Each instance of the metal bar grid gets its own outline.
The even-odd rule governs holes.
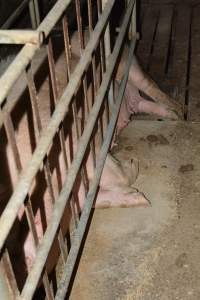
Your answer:
[[[97,165],[95,176],[89,188],[85,183],[86,203],[79,222],[76,209],[72,207],[73,219],[77,229],[73,238],[70,252],[60,226],[66,205],[69,201],[73,204],[73,185],[81,169],[81,181],[85,184],[83,161],[88,145],[92,146],[91,138],[96,122],[100,123],[99,114],[102,107],[106,107],[106,101],[107,91],[113,79],[113,72],[130,20],[135,1],[130,1],[121,31],[109,60],[110,61],[105,70],[104,35],[115,0],[111,0],[106,4],[104,10],[98,5],[99,20],[93,31],[91,4],[88,0],[88,7],[90,23],[90,38],[85,48],[81,20],[80,2],[76,0],[76,4],[81,53],[80,61],[72,73],[70,67],[71,54],[67,20],[63,13],[70,1],[58,1],[41,26],[44,30],[47,37],[52,30],[45,26],[53,22],[54,26],[62,16],[64,40],[67,64],[67,85],[60,99],[58,99],[55,64],[53,56],[53,50],[50,36],[47,48],[50,73],[50,79],[53,89],[53,97],[55,104],[55,110],[45,131],[42,127],[38,106],[37,93],[32,72],[28,66],[38,46],[28,45],[24,47],[15,60],[13,64],[17,62],[23,53],[29,54],[18,66],[17,71],[0,96],[1,106],[1,123],[7,126],[7,133],[13,145],[13,152],[18,171],[22,170],[20,159],[18,159],[18,153],[14,130],[10,114],[7,108],[9,104],[5,98],[9,93],[9,89],[16,80],[16,74],[20,74],[26,69],[26,75],[35,125],[37,129],[37,146],[27,167],[21,174],[14,191],[0,219],[0,250],[4,253],[5,242],[21,208],[24,207],[31,232],[37,249],[35,261],[28,275],[24,286],[18,299],[32,299],[41,277],[43,282],[47,299],[54,299],[54,293],[45,264],[55,238],[58,239],[61,256],[64,264],[68,265],[73,256],[72,268],[77,256],[77,239],[78,231],[84,233],[101,175],[105,158],[109,148],[128,75],[128,67],[119,96],[114,106],[109,124],[103,140],[102,133],[102,149],[97,160],[102,159],[102,163]],[[43,237],[39,244],[33,214],[29,193],[33,181],[41,167],[44,169],[46,181],[53,206],[52,214]],[[55,199],[51,178],[51,172],[48,160],[48,153],[54,138],[58,133],[64,159],[67,176],[57,199]],[[76,124],[78,149],[69,167],[68,160],[65,148],[64,133],[62,124],[71,104],[73,104],[74,110],[73,118]],[[88,106],[88,111],[87,121],[82,132],[78,123],[78,115],[74,100],[78,86],[83,85],[85,101]],[[95,101],[90,109],[88,103],[86,73],[90,65],[93,73],[92,83],[96,91]],[[95,52],[98,47],[100,51],[100,67],[102,80],[99,84],[95,84]],[[67,284],[63,291],[63,284],[66,280],[64,272],[61,281],[61,287],[55,297],[64,297],[67,291]],[[3,77],[3,82],[0,78],[0,86],[4,83],[5,77],[9,78],[14,67],[11,65]],[[67,253],[72,253],[76,248],[75,255]],[[12,275],[12,283],[16,276]],[[56,11],[55,6],[62,11]],[[79,236],[78,241],[83,239]]]

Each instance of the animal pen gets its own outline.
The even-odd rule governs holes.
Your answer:
[[[0,276],[0,299],[6,299],[52,299],[63,299],[69,294],[74,273],[84,237],[90,220],[91,214],[104,164],[111,144],[121,103],[124,93],[136,40],[136,7],[135,0],[127,1],[120,22],[113,25],[112,18],[116,0],[98,1],[87,1],[87,21],[89,29],[89,37],[85,38],[85,25],[83,21],[83,11],[80,1],[58,0],[41,22],[38,8],[37,1],[23,1],[10,18],[5,22],[0,31],[0,44],[20,44],[24,45],[7,69],[0,78],[0,123],[4,144],[1,143],[2,174],[0,180],[10,187],[2,192],[2,197],[6,199],[3,203],[0,221],[0,245],[1,253]],[[123,78],[119,85],[118,94],[114,90],[115,72],[127,33],[131,39],[129,52]],[[17,133],[20,129],[18,122],[21,117],[16,118],[16,106],[19,111],[22,105],[26,119],[27,138],[31,147],[30,151],[19,149]],[[40,95],[38,91],[46,78],[48,78],[45,97],[49,97],[51,109],[50,115],[45,125],[40,115]],[[29,6],[32,26],[32,30],[14,29],[10,28],[13,21],[28,4]],[[43,233],[39,235],[36,227],[37,219],[37,210],[45,206],[44,197],[47,192],[51,203],[51,210],[43,225]],[[29,268],[25,267],[25,258],[17,260],[24,256],[23,243],[29,234],[34,251],[34,258]],[[79,45],[78,50],[74,48],[71,39],[73,32],[68,24],[69,12],[73,14],[77,24]],[[75,188],[77,182],[84,187],[84,194],[85,202],[81,211],[76,207],[75,202],[77,195]],[[88,182],[84,164],[89,152],[93,160],[94,173],[92,180]],[[64,177],[59,176],[60,163],[58,157],[52,166],[51,156],[55,149],[55,145],[59,145],[57,156],[61,156],[65,173]],[[49,274],[48,266],[53,246],[57,248],[56,265]],[[58,72],[57,64],[60,54],[64,59],[62,65],[64,79]],[[80,58],[76,64],[72,66],[72,56],[73,50],[80,51]],[[11,166],[6,160],[3,154],[6,148],[10,148]],[[101,146],[98,152],[95,146],[96,134],[100,136]],[[21,225],[24,229],[22,240],[16,233]],[[73,135],[68,127],[69,113],[73,126]],[[58,180],[56,191],[52,184],[52,176]],[[67,230],[63,229],[62,223],[69,217]],[[40,196],[40,208],[35,207],[36,198]],[[42,67],[45,72],[45,78],[38,76]],[[76,139],[76,148],[71,147],[71,139]],[[11,178],[10,167],[14,169],[15,179]],[[38,194],[38,186],[42,187],[42,194]],[[110,30],[115,33],[110,40]],[[92,89],[92,99],[87,96]],[[59,79],[62,84],[58,84]]]

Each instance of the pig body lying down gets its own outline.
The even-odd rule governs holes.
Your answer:
[[[154,82],[147,77],[142,71],[134,56],[125,94],[119,115],[117,126],[118,132],[125,127],[128,123],[132,114],[138,112],[143,112],[156,114],[162,117],[176,119],[181,112],[177,104],[159,89]],[[133,161],[126,161],[122,163],[118,161],[108,153],[99,187],[99,191],[96,200],[95,207],[103,208],[110,207],[126,207],[148,205],[149,203],[143,194],[134,189],[133,185],[138,175],[138,165]],[[18,120],[16,133],[19,151],[21,156],[22,166],[25,167],[26,163],[30,160],[32,153],[29,129],[26,112],[22,117],[20,109],[20,116]],[[39,201],[37,191],[32,201],[35,206],[34,210],[36,229],[39,240],[42,238],[45,227],[44,223],[47,224],[52,212],[52,206],[47,189],[43,194],[45,214],[41,212],[41,201]],[[38,105],[43,127],[47,124],[51,114],[51,105],[48,99],[49,87],[49,79],[47,79],[39,90],[39,101]],[[58,172],[62,183],[66,175],[66,171],[63,167],[63,157],[55,158],[57,151],[54,145],[49,157],[59,161],[60,169],[59,171],[55,168],[52,173],[52,180],[54,188],[57,192],[54,194],[58,194],[60,189],[57,180]],[[27,233],[26,237],[23,237],[24,250],[24,254],[27,267],[30,268],[35,258],[35,247],[30,233]],[[6,158],[8,162],[12,184],[14,187],[18,179],[17,173],[14,169],[14,161],[11,154],[11,150],[8,146],[6,149]],[[62,55],[58,61],[56,67],[58,74],[60,85],[64,84],[66,78],[64,64],[63,63],[64,55]],[[88,179],[90,180],[93,175],[93,169],[91,155],[89,155],[86,165]],[[79,200],[79,208],[81,209],[84,204],[84,190],[82,182],[79,186],[78,196]],[[140,96],[138,90],[142,91],[152,98],[156,102],[151,102],[144,99]],[[122,56],[122,60],[117,73],[117,79],[122,78],[124,60]],[[38,189],[37,184],[42,186],[43,182],[34,182],[34,188]],[[19,218],[23,219],[24,211],[19,212]],[[50,271],[54,264],[51,259],[51,263],[48,269]],[[66,233],[68,224],[64,224]],[[77,40],[72,39],[72,44]],[[13,91],[14,96],[16,91]],[[45,215],[46,220],[43,219]]]

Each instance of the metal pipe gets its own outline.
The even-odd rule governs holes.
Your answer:
[[[60,300],[65,299],[68,289],[70,282],[71,277],[75,266],[76,261],[81,245],[89,218],[94,202],[96,194],[97,189],[99,184],[106,158],[111,142],[117,119],[120,107],[123,97],[125,90],[132,58],[133,53],[135,46],[136,37],[132,39],[132,40],[129,52],[129,55],[124,77],[120,85],[119,93],[117,98],[116,103],[113,108],[112,116],[107,129],[107,133],[104,140],[101,150],[99,154],[97,165],[95,172],[94,177],[90,185],[90,187],[81,216],[78,227],[76,231],[74,236],[73,243],[68,256],[67,261],[63,269],[63,273],[61,279],[55,299],[56,300]]]
[[[34,0],[30,0],[29,3],[29,11],[31,22],[32,28],[35,29],[37,28],[37,21],[36,17],[34,4]]]
[[[57,231],[58,227],[71,192],[73,187],[74,182],[81,165],[86,150],[92,134],[97,118],[105,97],[107,89],[110,83],[111,79],[116,63],[118,57],[120,52],[131,14],[134,3],[134,1],[131,1],[125,17],[124,22],[121,28],[121,31],[116,42],[114,50],[110,59],[110,63],[108,68],[105,74],[95,102],[92,109],[83,133],[80,139],[79,146],[72,163],[69,169],[67,179],[66,179],[60,194],[55,204],[50,221],[40,245],[37,252],[35,261],[31,270],[29,274],[21,295],[21,299],[25,299],[27,300],[32,298],[34,291],[37,286],[39,279],[50,250]],[[113,117],[115,120],[112,125],[113,129],[115,124],[117,117],[117,112]],[[128,72],[126,75],[126,81],[128,76]],[[111,0],[106,7],[110,5]],[[105,15],[106,8],[104,12]],[[122,93],[121,100],[123,96]],[[62,299],[58,297],[57,299]],[[106,155],[108,151],[107,149]]]
[[[34,0],[35,15],[37,24],[37,28],[39,26],[40,22],[40,12],[38,2],[38,0]]]
[[[30,0],[24,0],[8,18],[4,24],[0,27],[2,29],[6,29],[10,28],[10,27],[21,14],[23,11],[27,6]]]
[[[131,41],[132,37],[133,35],[134,37],[137,32],[137,17],[136,13],[137,9],[137,0],[135,2],[135,4],[132,15],[130,27],[129,32],[129,38]]]
[[[29,43],[32,44],[41,45],[43,42],[43,33],[38,31],[32,30],[0,30],[0,44],[25,44]]]
[[[115,0],[110,0],[107,4],[105,9],[95,29],[94,30],[82,56],[79,63],[71,76],[68,84],[56,107],[48,126],[42,134],[37,147],[33,155],[31,160],[21,176],[13,194],[0,218],[0,226],[1,230],[0,235],[0,251],[3,246],[11,228],[17,216],[18,211],[23,203],[25,199],[30,187],[33,180],[48,150],[54,136],[58,128],[66,113],[71,102],[73,96],[79,84],[83,74],[91,61],[92,54],[106,25],[111,11],[114,4]],[[32,52],[34,46],[30,46],[28,45],[24,47],[29,46]]]
[[[108,24],[105,32],[104,41],[105,50],[106,62],[106,66],[108,65],[109,57],[111,53],[111,49],[110,30],[110,26],[108,22]],[[114,103],[114,88],[113,83],[111,83],[110,88],[108,93],[108,97],[109,101],[110,110],[112,110],[112,107]],[[109,0],[102,0],[102,8],[103,10],[105,6],[108,1]]]

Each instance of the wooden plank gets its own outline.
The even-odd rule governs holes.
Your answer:
[[[170,75],[171,79],[171,83],[174,87],[176,91],[176,97],[179,102],[185,104],[187,95],[188,75],[189,70],[188,63],[189,56],[190,34],[191,10],[188,6],[181,5],[177,7],[176,17],[176,21],[175,26],[176,26],[175,39],[173,57],[171,73]]]
[[[147,70],[148,68],[150,55],[154,36],[155,31],[158,20],[159,14],[159,10],[157,6],[150,6],[145,8],[143,16],[143,21],[141,25],[141,30],[140,35],[141,33],[141,38],[138,44],[136,53],[139,60],[143,68]]]
[[[154,79],[158,81],[158,82],[165,77],[165,72],[168,55],[170,39],[171,30],[173,14],[173,6],[169,5],[165,5],[161,7],[159,21],[157,28],[155,39],[153,47],[153,51],[149,70]]]
[[[199,5],[194,8],[193,13],[192,20],[191,41],[191,59],[190,78],[189,87],[190,85],[189,93],[188,114],[188,119],[194,121],[199,121],[200,119],[200,65],[200,17],[199,19],[200,13],[200,7]]]

